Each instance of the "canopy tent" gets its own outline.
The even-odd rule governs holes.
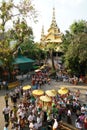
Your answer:
[[[25,71],[23,72],[27,71],[26,72],[32,69],[32,63],[35,62],[35,61],[31,59],[21,55],[22,54],[18,55],[18,57],[14,59],[15,60],[11,63],[14,65],[18,65],[18,67],[20,70],[21,71]]]
[[[13,63],[11,64],[15,64],[13,65],[18,64],[31,63],[32,63],[35,61],[31,59],[23,56],[22,55],[18,55],[18,57],[14,59]]]

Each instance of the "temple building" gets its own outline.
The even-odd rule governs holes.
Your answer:
[[[42,28],[41,37],[40,42],[42,45],[46,45],[47,43],[51,43],[54,44],[52,43],[56,44],[55,43],[59,45],[61,42],[62,44],[62,33],[60,31],[59,27],[57,25],[55,15],[55,8],[53,8],[53,12],[52,21],[50,26],[48,30],[48,32],[45,36],[44,31],[44,25]]]

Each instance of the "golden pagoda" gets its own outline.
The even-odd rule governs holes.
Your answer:
[[[48,31],[47,35],[44,35],[44,25],[42,28],[41,36],[40,43],[46,45],[48,43],[53,43],[51,44],[55,43],[59,44],[63,41],[61,40],[62,38],[62,32],[61,34],[60,30],[57,25],[55,17],[55,8],[53,8],[53,12],[52,21],[49,29],[48,30]]]

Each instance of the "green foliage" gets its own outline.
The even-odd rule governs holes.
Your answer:
[[[82,20],[77,21],[79,22],[75,22],[70,26],[70,30],[72,34],[76,34],[79,33],[84,32],[86,25],[86,21]]]
[[[84,30],[87,28],[86,21],[85,21],[81,20],[83,21],[79,21],[75,23],[73,23],[70,27],[70,33],[69,31],[67,36],[67,32],[64,36],[63,39],[63,50],[65,50],[64,55],[64,59],[65,67],[73,74],[77,74],[77,75],[81,74],[85,74],[87,71],[87,34]]]
[[[37,22],[37,18],[38,14],[36,10],[35,11],[35,7],[33,3],[33,0],[24,0],[20,1],[20,2],[18,6],[16,6],[19,12],[19,14],[24,14],[21,16],[26,17],[30,18],[28,19],[33,19],[34,22]]]
[[[38,60],[44,59],[44,55],[45,55],[43,50],[41,50],[38,43],[34,43],[33,40],[34,39],[28,39],[25,43],[21,44],[22,53],[28,57]]]
[[[35,9],[32,3],[32,0],[23,0],[17,5],[14,4],[13,0],[9,0],[8,2],[4,0],[3,0],[0,5],[0,59],[4,61],[2,62],[6,64],[4,65],[9,65],[9,64],[11,61],[13,57],[14,53],[17,53],[17,50],[19,46],[23,43],[27,43],[25,42],[31,37],[29,36],[34,34],[33,33],[32,28],[28,26],[26,20],[24,19],[28,16],[30,18],[32,17],[34,21],[34,17],[36,19],[37,14],[36,13]],[[7,24],[10,22],[11,23],[11,27],[9,28],[7,28]],[[13,43],[11,42],[15,42],[15,45],[11,47],[10,43]],[[17,11],[14,11],[15,10]]]

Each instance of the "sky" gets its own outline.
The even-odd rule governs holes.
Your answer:
[[[35,3],[36,7],[39,11],[40,12],[39,21],[36,25],[33,26],[34,29],[35,39],[37,42],[40,38],[41,34],[42,25],[44,25],[44,30],[46,35],[47,33],[47,31],[50,26],[52,19],[53,6],[54,8],[55,6],[55,15],[57,24],[61,31],[62,32],[64,33],[66,29],[67,30],[68,30],[71,24],[75,21],[82,20],[80,19],[87,20],[87,0],[35,0]]]
[[[66,29],[67,30],[68,30],[71,24],[75,21],[81,20],[84,19],[82,20],[87,20],[87,0],[33,0],[33,2],[37,11],[38,11],[38,21],[39,22],[35,23],[31,21],[29,21],[29,24],[33,29],[35,40],[37,42],[41,41],[40,40],[42,27],[44,24],[44,30],[45,34],[47,34],[47,30],[49,29],[52,19],[53,7],[55,7],[55,15],[57,24],[60,29],[61,32],[64,33]],[[13,1],[17,2],[20,0],[15,0]]]

